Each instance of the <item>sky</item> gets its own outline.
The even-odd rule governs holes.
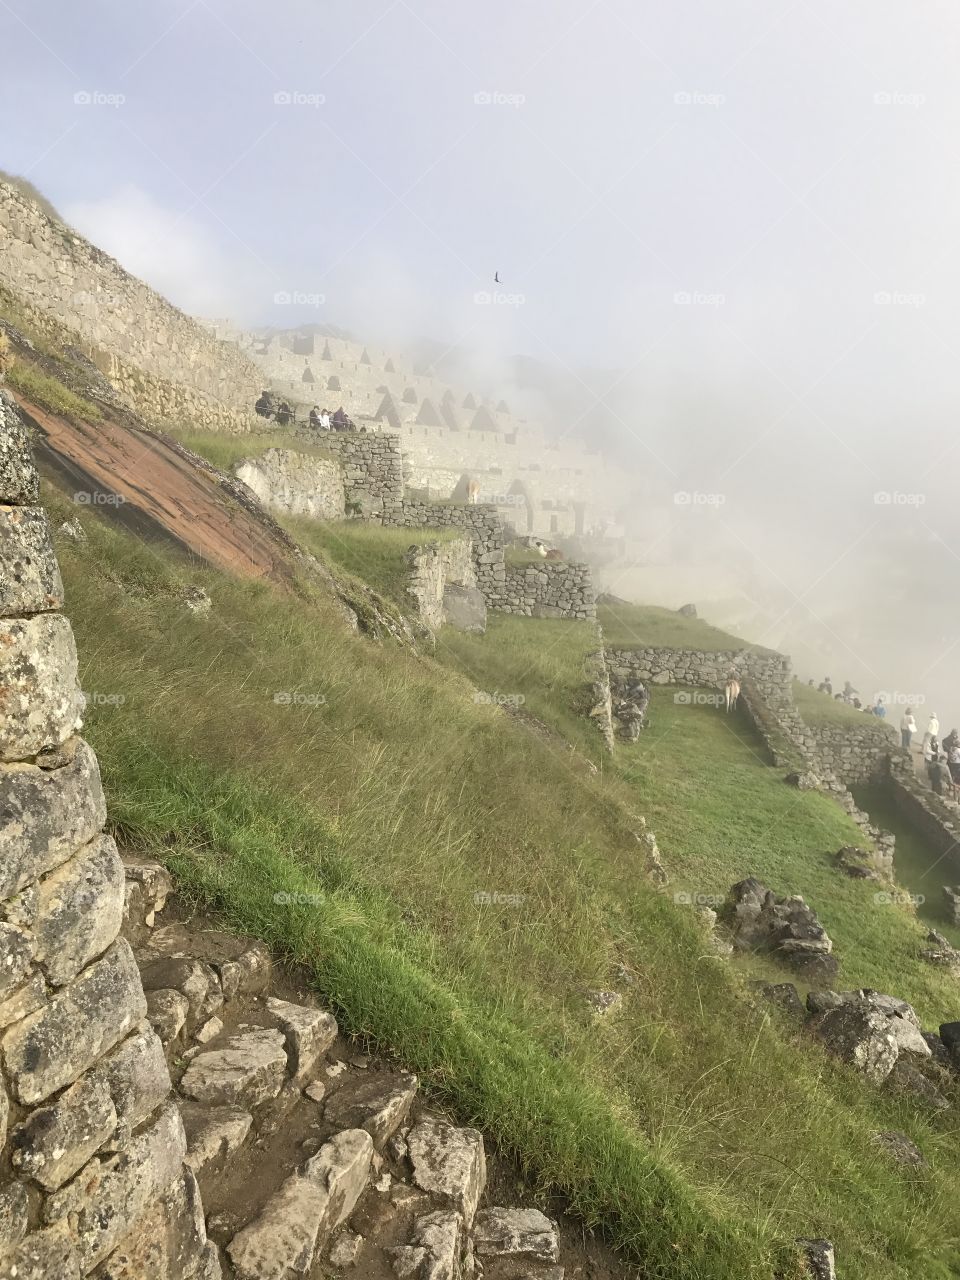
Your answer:
[[[159,0],[155,3],[0,0],[2,167],[30,178],[73,225],[188,311],[253,325],[338,324],[382,344],[428,335],[494,371],[516,353],[545,362],[570,389],[571,411],[559,430],[592,431],[638,479],[635,524],[646,544],[634,582],[652,565],[667,596],[673,561],[693,568],[675,577],[703,597],[756,602],[770,641],[811,647],[810,664],[837,655],[833,678],[938,699],[960,715],[953,677],[959,654],[960,521],[956,514],[960,275],[959,12],[944,0],[734,0],[639,4],[634,0],[559,0],[463,6],[434,0],[358,0],[320,5],[302,0]]]

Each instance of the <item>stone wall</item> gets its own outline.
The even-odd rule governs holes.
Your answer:
[[[833,772],[845,785],[872,782],[885,775],[891,756],[907,755],[902,750],[897,732],[892,726],[875,717],[863,715],[864,725],[849,723],[827,726],[806,726],[806,732],[812,740],[821,772]]]
[[[269,449],[263,454],[243,460],[233,468],[237,478],[245,483],[268,509],[294,515],[303,515],[322,520],[338,520],[344,517],[346,501],[342,465],[338,462],[284,449]]]
[[[889,792],[897,809],[910,824],[944,859],[942,870],[943,883],[956,883],[960,876],[960,837],[957,812],[946,804],[918,779],[909,766],[905,766],[895,758],[887,776]]]
[[[131,404],[148,421],[159,424],[172,421],[231,431],[248,431],[258,422],[252,410],[262,384],[260,371],[235,343],[224,343],[67,226],[48,217],[39,207],[8,184],[0,182],[0,283],[14,295],[42,331],[51,323],[56,337],[64,327],[76,336],[76,345],[88,355]]]
[[[0,807],[0,1038],[3,1068],[0,1072],[0,1279],[77,1280],[82,1276],[126,1280],[130,1273],[112,1269],[109,1259],[125,1239],[140,1232],[149,1215],[178,1240],[176,1265],[151,1271],[151,1280],[215,1280],[220,1274],[216,1253],[207,1243],[195,1180],[184,1162],[187,1149],[183,1120],[174,1102],[162,1045],[147,1020],[147,1002],[131,946],[120,934],[125,905],[124,871],[113,840],[102,833],[106,810],[95,754],[77,734],[83,705],[72,629],[60,612],[62,588],[24,427],[11,399],[0,392]]]
[[[468,536],[472,544],[476,583],[483,596],[488,608],[495,608],[502,599],[505,576],[504,553],[504,531],[496,508],[481,504],[430,503],[418,500],[402,501],[399,510],[384,511],[383,524],[417,528],[441,528],[461,531]]]
[[[613,676],[655,684],[678,684],[722,691],[730,674],[735,672],[742,682],[749,679],[763,699],[775,706],[790,702],[791,695],[791,671],[789,657],[769,650],[744,649],[724,651],[707,651],[652,647],[641,649],[607,648],[607,660]]]
[[[356,507],[355,513],[380,520],[385,524],[408,524],[402,517],[404,488],[403,461],[397,437],[389,433],[373,432],[341,432],[327,431],[318,436],[316,432],[309,436],[310,441],[339,458],[346,503]]]
[[[498,611],[534,617],[570,617],[588,619],[596,619],[596,600],[590,568],[587,564],[553,561],[543,561],[529,565],[506,565],[502,600],[494,606]]]
[[[409,572],[406,589],[415,600],[420,620],[432,631],[436,631],[448,621],[459,629],[484,630],[486,616],[486,606],[476,584],[472,544],[468,537],[412,546],[407,553]]]

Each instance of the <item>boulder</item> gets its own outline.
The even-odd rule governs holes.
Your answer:
[[[233,1238],[227,1250],[238,1280],[285,1280],[308,1275],[318,1249],[350,1215],[367,1183],[373,1152],[373,1141],[365,1131],[348,1130],[336,1136],[271,1196],[260,1215]]]
[[[32,435],[21,417],[15,401],[8,391],[0,389],[0,502],[7,504],[35,504],[39,497],[39,476],[33,459],[32,446]]]
[[[805,1013],[805,1009],[795,986],[791,983],[784,983],[774,984],[762,981],[754,981],[749,984],[762,998],[778,1006],[789,1016],[798,1020],[803,1020]]]
[[[30,764],[16,764],[0,770],[0,898],[6,900],[69,858],[74,851],[94,839],[106,822],[106,809],[96,757],[88,744],[77,738],[75,754],[70,762],[52,772]]]
[[[267,1008],[281,1027],[285,1035],[291,1073],[296,1083],[303,1083],[315,1073],[318,1063],[336,1039],[338,1028],[335,1018],[328,1011],[297,1005],[268,996],[266,1003]]]
[[[186,1151],[186,1141],[178,1108],[172,1103],[166,1106],[154,1123],[130,1142],[122,1152],[106,1160],[92,1159],[83,1174],[48,1198],[44,1206],[44,1218],[49,1223],[68,1221],[84,1275],[102,1262],[134,1228],[180,1174]]]
[[[253,1118],[250,1112],[234,1107],[215,1107],[185,1102],[180,1105],[188,1143],[186,1162],[197,1175],[214,1161],[230,1154],[244,1143],[252,1125]]]
[[[809,771],[803,772],[794,771],[786,775],[784,781],[788,784],[800,790],[815,790],[819,788],[821,784],[820,780],[816,775]]]
[[[912,1096],[933,1110],[942,1111],[949,1109],[950,1103],[931,1080],[911,1062],[905,1059],[899,1059],[888,1076],[886,1083],[887,1089],[896,1094]]]
[[[476,1252],[480,1258],[496,1258],[507,1257],[531,1262],[556,1263],[559,1257],[559,1234],[557,1224],[536,1209],[494,1207],[478,1213],[474,1229]]]
[[[388,1249],[398,1280],[459,1280],[462,1273],[460,1264],[463,1247],[463,1217],[454,1210],[442,1210],[419,1216],[415,1219],[409,1245]]]
[[[486,1163],[482,1134],[471,1128],[459,1128],[431,1115],[423,1115],[407,1136],[408,1150],[413,1169],[413,1182],[423,1190],[442,1197],[461,1213],[469,1230],[486,1182]]]
[[[487,610],[483,595],[475,586],[449,583],[445,586],[443,592],[443,622],[458,631],[478,634],[482,634],[486,631]]]
[[[84,704],[77,677],[77,654],[72,630],[66,618],[57,614],[40,614],[27,618],[0,619],[0,760],[15,761],[35,756],[41,751],[61,744],[79,729]]]
[[[813,1280],[836,1280],[834,1247],[830,1241],[819,1239],[798,1239],[797,1243],[800,1248],[803,1266],[806,1274]]]
[[[118,1042],[146,1015],[146,1003],[132,951],[124,939],[119,939],[104,957],[90,965],[73,983],[57,992],[42,1008],[8,1028],[2,1039],[2,1050],[8,1076],[20,1101],[28,1105],[37,1104],[76,1079]]]
[[[90,1074],[93,1079],[107,1083],[116,1112],[119,1138],[121,1142],[128,1140],[133,1131],[162,1103],[171,1090],[171,1081],[161,1041],[151,1028],[145,1028],[132,1035],[93,1068]]]
[[[103,953],[119,934],[123,916],[125,883],[122,864],[113,838],[101,835],[41,881],[34,930],[38,947],[38,957],[49,981],[55,986],[61,986],[73,979],[94,957]]]
[[[863,1073],[872,1083],[881,1084],[889,1074],[897,1061],[899,1051],[897,1042],[885,1016],[875,1009],[851,1004],[843,1004],[817,1017],[814,1027],[829,1052],[847,1062]]]
[[[13,1253],[0,1260],[0,1280],[81,1280],[80,1264],[70,1234],[64,1224],[52,1228],[35,1231],[26,1238]]]
[[[283,1034],[271,1029],[259,1029],[233,1035],[223,1047],[207,1050],[192,1060],[180,1083],[180,1090],[186,1097],[213,1105],[239,1105],[250,1108],[278,1095],[286,1079],[287,1059]]]
[[[50,1105],[36,1109],[11,1134],[12,1163],[19,1172],[32,1178],[47,1190],[56,1190],[74,1175],[114,1132],[117,1116],[106,1080],[82,1079],[65,1091]]]
[[[406,1119],[418,1089],[418,1078],[413,1074],[362,1073],[350,1081],[345,1081],[327,1102],[323,1118],[338,1129],[350,1128],[363,1129],[369,1132],[378,1151],[382,1148]]]
[[[61,608],[63,603],[63,584],[50,536],[50,530],[45,512],[41,507],[0,505],[0,616],[19,616]]]
[[[192,1171],[186,1168],[140,1219],[135,1229],[96,1271],[92,1280],[158,1280],[203,1280],[204,1275],[218,1280],[221,1274],[218,1261],[214,1255],[215,1270],[203,1269],[210,1256],[199,1189]]]
[[[167,1045],[177,1038],[186,1023],[190,1010],[189,1000],[182,992],[172,989],[159,989],[146,993],[148,1019],[162,1042]]]
[[[925,1159],[916,1144],[904,1133],[897,1131],[883,1131],[873,1134],[873,1141],[898,1164],[913,1167],[919,1167],[926,1164]]]
[[[211,966],[200,960],[185,956],[161,956],[145,963],[141,971],[142,980],[145,991],[172,989],[180,992],[187,998],[189,1010],[189,1021],[193,1024],[204,1022],[220,1010],[223,1004],[223,993],[217,974]]]

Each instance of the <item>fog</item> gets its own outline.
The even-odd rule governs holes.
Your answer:
[[[171,0],[155,5],[8,1],[0,9],[4,53],[2,166],[33,181],[73,225],[190,312],[259,327],[335,325],[369,341],[409,348],[427,338],[442,362],[605,451],[632,480],[621,516],[631,535],[629,558],[606,574],[610,591],[676,606],[693,598],[707,617],[793,654],[799,674],[925,701],[948,727],[960,721],[956,480],[960,187],[954,153],[960,118],[956,81],[960,19],[945,3],[693,1],[654,6],[614,0],[461,6],[433,0],[334,3]],[[307,306],[276,305],[276,293],[309,295]]]

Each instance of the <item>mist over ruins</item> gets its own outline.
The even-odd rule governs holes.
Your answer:
[[[0,1280],[960,1280],[960,747],[957,434],[959,17],[936,0],[652,5],[590,0],[467,8],[425,0],[45,4],[2,2],[0,205]]]

